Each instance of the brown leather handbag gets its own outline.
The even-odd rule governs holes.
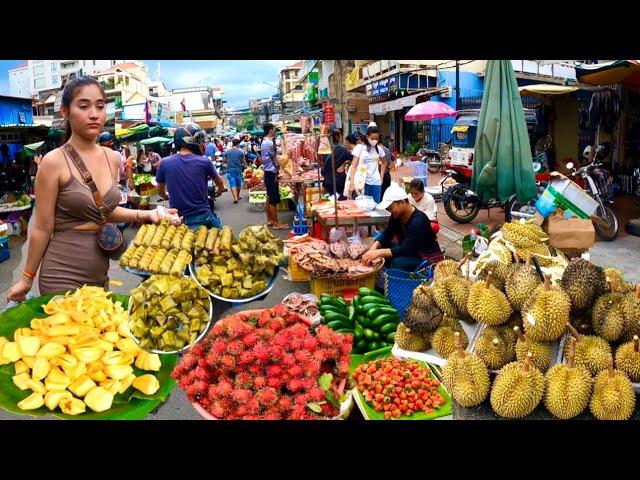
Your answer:
[[[124,241],[122,233],[115,224],[106,222],[104,211],[106,207],[103,202],[102,196],[91,176],[82,159],[75,149],[67,142],[63,147],[74,163],[81,175],[83,182],[90,188],[95,203],[98,208],[101,218],[101,222],[97,237],[98,245],[106,256],[111,259],[117,260],[126,249],[126,245]]]

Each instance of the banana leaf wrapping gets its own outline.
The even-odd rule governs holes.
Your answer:
[[[166,249],[159,249],[156,253],[151,262],[149,268],[149,272],[153,274],[158,274],[160,270],[160,266],[169,251]]]
[[[149,268],[152,261],[157,252],[157,248],[152,247],[148,247],[138,265],[138,269],[142,271],[149,271]]]
[[[215,227],[212,227],[208,232],[207,237],[205,243],[205,251],[208,252],[213,252],[214,246],[219,233],[219,229]]]
[[[136,248],[136,250],[128,265],[130,268],[137,269],[140,262],[147,248],[148,247],[146,247],[142,245]]]
[[[200,226],[196,234],[195,245],[195,250],[196,256],[203,248],[204,250],[206,240],[208,235],[208,231],[206,227],[204,226]]]
[[[148,246],[155,247],[160,247],[163,238],[167,231],[167,226],[165,225],[160,225],[157,229],[151,242]]]
[[[173,249],[180,250],[181,248],[182,241],[188,229],[185,225],[181,225],[177,230],[174,236],[171,241],[170,248]]]
[[[171,244],[171,242],[177,231],[177,227],[174,225],[170,225],[162,239],[161,243],[160,244],[161,248],[165,249],[169,249]]]
[[[143,240],[149,227],[149,224],[145,224],[140,227],[133,241],[133,245],[138,246],[142,245]]]
[[[150,225],[146,226],[148,227],[143,238],[141,245],[150,246],[151,243],[155,235],[156,231],[158,227],[155,225]]]
[[[177,257],[179,251],[176,249],[171,249],[167,254],[163,260],[160,266],[160,274],[169,274],[170,271]]]
[[[185,250],[188,252],[192,252],[194,246],[196,234],[193,231],[189,230],[185,235],[182,241],[181,246],[181,250]]]
[[[129,263],[133,257],[138,247],[132,243],[123,254],[120,259],[119,262],[120,266],[125,267],[129,265]]]

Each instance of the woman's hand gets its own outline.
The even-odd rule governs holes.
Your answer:
[[[19,281],[11,287],[8,293],[7,297],[7,301],[13,301],[20,302],[24,301],[27,293],[31,290],[33,283],[33,279],[30,278],[23,275]]]
[[[364,253],[362,257],[362,260],[365,265],[370,265],[373,261],[381,256],[381,254],[380,250],[371,250],[370,248],[370,250]]]
[[[147,220],[155,224],[159,224],[162,219],[167,218],[160,215],[157,209],[155,210],[148,211],[148,215]],[[170,223],[177,226],[182,223],[182,218],[177,216],[178,210],[174,208],[170,208],[166,210],[167,215],[173,216],[174,218],[169,220],[174,220]]]

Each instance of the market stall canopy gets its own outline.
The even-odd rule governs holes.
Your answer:
[[[533,84],[535,85],[530,85],[519,87],[519,91],[521,96],[530,96],[553,95],[560,95],[572,93],[580,89],[576,86],[566,86],[550,84]]]
[[[37,142],[30,144],[24,145],[24,149],[25,153],[26,156],[31,157],[35,156],[36,153],[39,148],[46,142],[42,141],[39,141],[41,142]]]
[[[412,107],[407,113],[404,118],[408,121],[425,121],[442,118],[455,117],[457,112],[448,105],[442,102],[432,101],[427,101],[425,102],[419,103]]]
[[[144,139],[139,142],[142,145],[147,145],[159,143],[168,143],[173,141],[173,139],[172,138],[162,137],[151,137],[153,138]]]
[[[478,125],[473,164],[472,190],[480,194],[485,202],[491,198],[499,198],[504,203],[514,192],[520,202],[526,202],[536,195],[536,187],[531,152],[525,117],[513,67],[509,60],[492,60],[487,62],[484,91]]]
[[[620,83],[625,86],[636,90],[640,90],[640,60],[614,60],[616,61],[590,65],[576,65],[576,76],[579,82],[597,86],[617,84]]]

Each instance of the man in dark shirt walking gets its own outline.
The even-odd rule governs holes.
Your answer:
[[[423,212],[418,210],[408,202],[408,196],[402,187],[393,182],[386,191],[382,201],[378,205],[377,209],[385,209],[390,212],[392,217],[388,226],[379,238],[363,256],[363,261],[367,264],[380,257],[388,259],[388,267],[412,272],[429,255],[440,251],[436,236],[432,229],[429,219]]]
[[[178,153],[165,158],[160,162],[156,177],[158,194],[164,199],[169,198],[170,207],[178,209],[179,215],[184,217],[183,223],[194,230],[202,224],[208,228],[221,226],[219,218],[213,213],[208,200],[208,179],[213,178],[219,193],[226,191],[223,181],[210,160],[204,155],[206,136],[205,132],[198,124],[189,123],[178,128],[174,135],[174,143]]]
[[[277,157],[277,149],[275,143],[275,126],[270,123],[265,123],[263,127],[264,137],[261,147],[264,169],[264,181],[267,192],[268,201],[266,206],[267,220],[267,226],[277,229],[288,229],[288,225],[279,223],[277,213],[277,206],[280,201],[279,186],[278,181],[279,165]]]

